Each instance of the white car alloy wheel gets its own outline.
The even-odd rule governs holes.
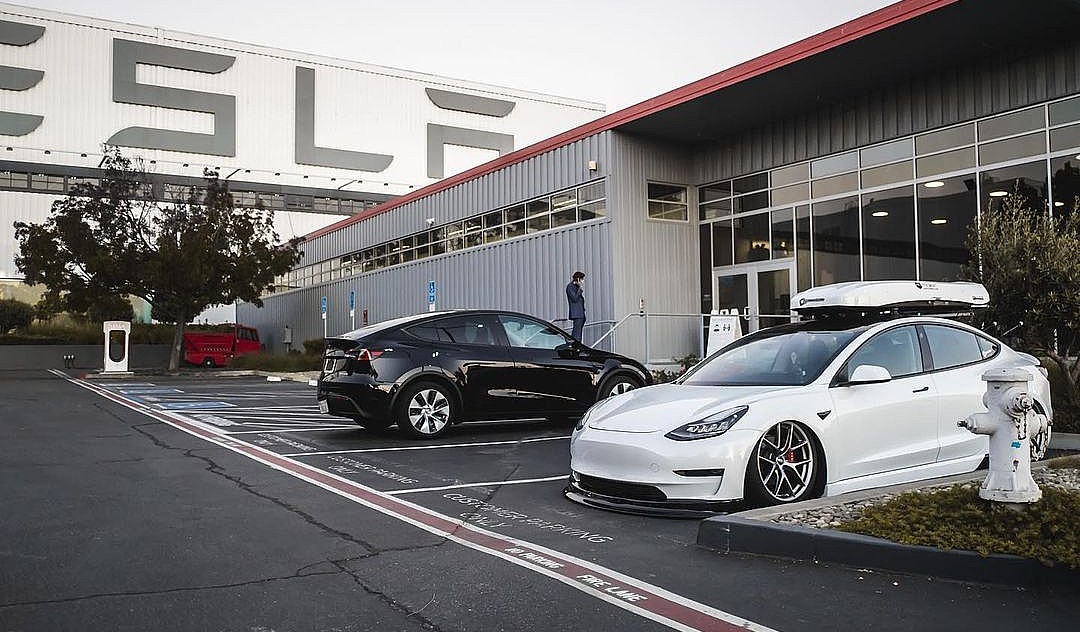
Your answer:
[[[815,470],[815,454],[812,442],[806,431],[798,424],[788,421],[774,424],[760,439],[754,452],[754,463],[752,467],[763,490],[775,502],[785,503],[803,499],[813,481]]]
[[[451,405],[446,396],[436,388],[427,387],[420,390],[411,397],[408,403],[407,413],[408,423],[419,435],[433,435],[437,434],[446,428],[450,421]]]

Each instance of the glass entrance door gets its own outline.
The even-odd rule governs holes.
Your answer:
[[[716,308],[722,310],[735,309],[744,316],[748,333],[791,321],[790,299],[795,290],[794,260],[789,259],[736,266],[714,273],[714,292]]]

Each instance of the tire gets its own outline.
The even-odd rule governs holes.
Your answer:
[[[433,382],[420,382],[409,386],[401,393],[396,404],[394,418],[401,433],[407,436],[417,438],[434,438],[446,434],[457,419],[457,405],[455,397],[447,386]]]
[[[216,363],[212,357],[205,357],[201,365],[207,368],[212,368],[216,367]]]
[[[747,500],[756,505],[772,505],[794,503],[816,496],[819,492],[817,482],[823,474],[823,461],[815,439],[807,428],[794,421],[782,421],[769,428],[756,442],[748,463],[745,479],[745,495]]]
[[[597,393],[597,401],[635,389],[639,388],[643,385],[640,380],[626,374],[617,374],[607,378],[601,383]]]

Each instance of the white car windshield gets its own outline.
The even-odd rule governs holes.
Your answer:
[[[690,385],[765,386],[785,386],[806,385],[816,379],[839,352],[867,327],[839,328],[835,330],[807,329],[795,325],[771,328],[743,338],[703,361],[684,376],[679,383]]]

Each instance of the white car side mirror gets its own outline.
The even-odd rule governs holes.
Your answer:
[[[858,365],[852,373],[848,381],[849,384],[865,384],[886,382],[891,380],[892,376],[886,368],[876,365]]]

